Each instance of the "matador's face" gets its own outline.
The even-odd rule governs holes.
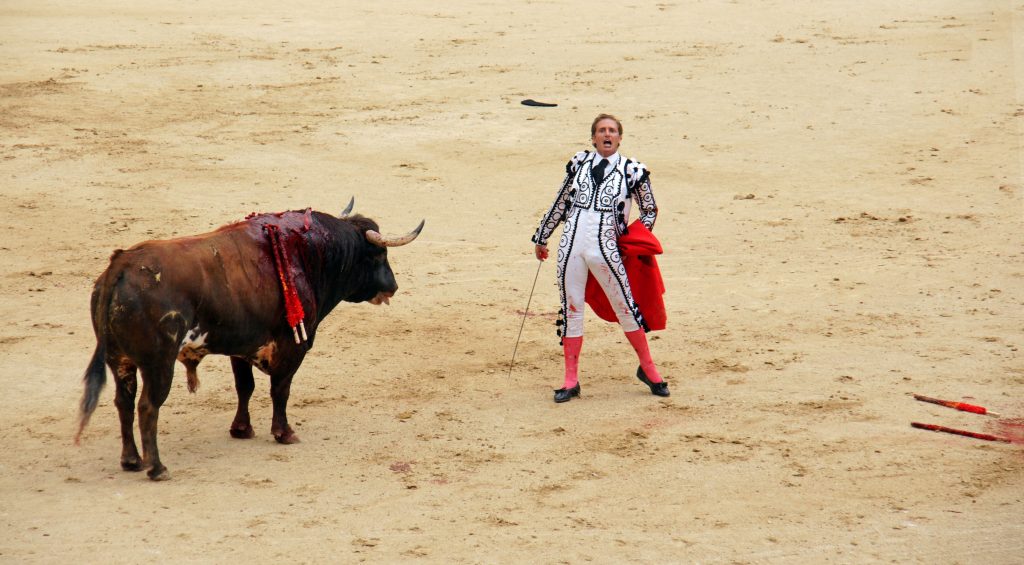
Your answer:
[[[621,133],[615,120],[606,118],[598,122],[595,128],[595,132],[592,138],[593,145],[601,156],[606,158],[617,152],[621,141]]]

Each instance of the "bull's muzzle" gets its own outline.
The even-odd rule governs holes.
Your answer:
[[[418,227],[404,236],[396,237],[390,237],[384,236],[378,232],[373,230],[367,230],[364,235],[369,242],[381,247],[393,247],[402,246],[410,243],[417,238],[425,224],[425,220],[422,220]]]
[[[378,292],[376,296],[369,300],[370,303],[376,305],[389,304],[389,299],[395,295],[391,292]]]

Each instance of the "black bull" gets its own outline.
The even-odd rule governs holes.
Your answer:
[[[105,365],[110,367],[116,382],[115,402],[121,423],[123,469],[136,471],[149,467],[148,476],[155,480],[170,478],[157,450],[158,413],[170,390],[176,359],[186,366],[190,391],[199,386],[195,368],[206,354],[230,355],[238,397],[238,408],[229,432],[236,438],[253,438],[247,405],[254,389],[253,365],[270,376],[273,411],[271,432],[279,443],[293,443],[299,440],[286,420],[286,408],[292,379],[314,339],[318,325],[341,301],[387,303],[398,287],[387,259],[387,247],[408,244],[418,235],[424,223],[408,234],[394,239],[382,236],[375,221],[358,215],[348,216],[352,204],[339,218],[311,210],[259,215],[206,234],[163,241],[149,241],[113,253],[110,264],[94,285],[91,301],[92,321],[98,344],[85,374],[79,438],[95,407],[106,379]],[[305,315],[306,343],[297,343],[286,316],[281,274],[268,231],[278,232],[279,249],[285,253],[291,268],[283,280],[293,283]],[[138,371],[143,383],[137,407],[144,456],[140,458],[133,431]]]

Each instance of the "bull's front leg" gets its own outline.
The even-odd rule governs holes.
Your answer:
[[[231,357],[231,364],[235,380],[236,392],[238,396],[238,405],[236,415],[230,427],[230,433],[233,438],[248,439],[253,438],[255,434],[250,422],[249,403],[255,387],[254,379],[251,365],[247,360]]]
[[[273,415],[271,431],[276,440],[280,443],[285,444],[299,443],[299,439],[288,423],[286,413],[286,407],[290,392],[290,386],[296,369],[294,368],[283,374],[271,374],[271,393],[273,408]]]

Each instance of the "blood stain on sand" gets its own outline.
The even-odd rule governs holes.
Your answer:
[[[412,472],[412,462],[395,462],[389,466],[389,469],[394,472],[403,474]]]
[[[1024,445],[1024,418],[1004,419],[997,420],[993,425],[998,431],[998,435],[1009,439],[1013,444]]]

